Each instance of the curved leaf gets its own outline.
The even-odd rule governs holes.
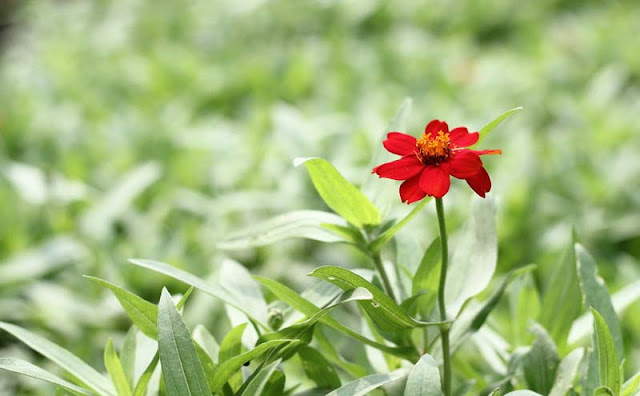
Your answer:
[[[601,386],[609,388],[615,395],[619,395],[621,386],[620,373],[618,365],[618,356],[615,347],[615,343],[604,318],[593,308],[590,309],[594,317],[594,321],[597,344],[598,366],[599,377]]]
[[[404,396],[438,396],[442,395],[440,375],[435,360],[429,354],[424,354],[411,370],[408,377],[404,392]]]
[[[482,128],[479,132],[479,138],[477,142],[471,147],[475,147],[477,145],[496,127],[503,121],[510,116],[515,113],[523,109],[523,107],[518,107],[507,111],[502,114],[495,119],[490,122]]]
[[[0,358],[0,369],[13,372],[38,379],[43,380],[66,389],[74,394],[85,395],[94,395],[94,393],[73,384],[60,378],[55,375],[36,366],[26,361],[14,358]]]
[[[107,342],[104,354],[104,361],[106,369],[109,374],[116,389],[117,396],[131,396],[131,391],[124,369],[110,338]]]

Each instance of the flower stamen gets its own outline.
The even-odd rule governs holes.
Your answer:
[[[438,164],[447,160],[451,156],[453,148],[451,145],[449,134],[442,131],[440,131],[432,137],[432,133],[423,133],[421,137],[416,142],[416,155],[421,162],[426,165]]]

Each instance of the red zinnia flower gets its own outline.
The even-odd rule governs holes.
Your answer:
[[[426,126],[425,131],[419,139],[401,132],[389,132],[383,145],[389,152],[402,156],[401,159],[383,164],[374,168],[372,172],[382,177],[398,180],[404,180],[399,190],[402,201],[409,204],[422,199],[427,195],[437,198],[441,198],[448,192],[450,185],[450,175],[460,179],[464,179],[477,194],[482,197],[491,190],[491,182],[488,174],[484,168],[480,155],[491,154],[501,154],[501,150],[473,150],[464,148],[475,144],[478,140],[479,136],[478,132],[469,133],[468,129],[464,127],[459,127],[449,131],[447,123],[439,120],[433,120]]]

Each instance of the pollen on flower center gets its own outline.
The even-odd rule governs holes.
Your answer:
[[[416,142],[416,154],[419,160],[426,165],[437,164],[447,160],[451,156],[452,148],[450,145],[450,139],[449,134],[442,131],[439,131],[435,137],[430,133],[423,133],[421,137]]]

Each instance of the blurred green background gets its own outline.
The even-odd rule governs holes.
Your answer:
[[[293,157],[320,156],[329,159],[349,180],[359,185],[370,179],[371,159],[378,150],[387,124],[407,96],[414,100],[405,132],[417,135],[433,117],[477,130],[505,110],[521,105],[525,109],[504,123],[482,145],[486,148],[502,148],[503,156],[484,159],[493,180],[492,196],[498,201],[499,271],[534,262],[540,264],[540,285],[570,239],[572,227],[596,259],[610,290],[615,291],[640,279],[640,134],[636,124],[640,108],[640,4],[636,1],[397,1],[194,0],[188,1],[31,1],[2,2],[0,73],[0,318],[37,330],[99,366],[105,338],[124,332],[129,324],[115,300],[80,276],[86,274],[104,277],[156,302],[162,284],[181,291],[185,286],[127,265],[128,257],[143,257],[169,262],[203,276],[214,272],[222,254],[214,245],[231,233],[279,213],[296,209],[324,209],[304,170],[292,167]],[[364,265],[364,257],[345,247],[294,240],[277,246],[230,253],[253,271],[301,286],[309,269],[321,264]],[[629,372],[640,368],[640,307],[636,302],[623,317]],[[408,247],[420,253],[436,232],[432,206],[400,234]],[[214,300],[196,298],[185,314],[193,321],[209,323],[214,334],[222,334],[228,325],[219,323],[220,308]],[[446,203],[452,229],[463,223],[472,193],[463,183],[455,183]],[[30,356],[6,334],[0,334],[0,356]],[[392,216],[407,209],[396,199],[383,209]],[[1,376],[0,389],[15,389],[15,376]],[[21,392],[36,392],[40,384],[22,379]],[[382,179],[385,189],[396,195],[398,183]]]

